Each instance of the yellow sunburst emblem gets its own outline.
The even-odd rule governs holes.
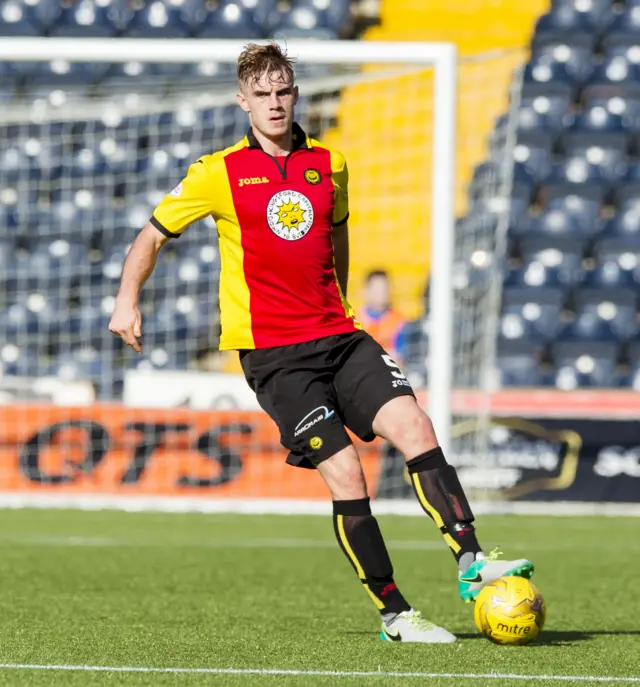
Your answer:
[[[297,203],[290,202],[282,205],[278,208],[278,219],[281,224],[289,230],[296,228],[305,220],[304,212]]]
[[[270,229],[279,237],[288,241],[296,241],[304,237],[312,227],[314,220],[314,212],[312,204],[305,195],[293,190],[277,192],[269,202],[267,209],[267,219]]]

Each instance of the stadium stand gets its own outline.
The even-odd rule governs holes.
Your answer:
[[[640,379],[640,351],[637,310],[640,291],[640,159],[640,4],[607,0],[555,0],[537,22],[524,72],[514,160],[513,192],[498,347],[499,376],[504,386],[611,387],[637,386]],[[148,115],[150,136],[131,141],[126,121],[85,120],[37,126],[0,125],[0,164],[5,185],[0,191],[0,226],[10,229],[0,239],[0,285],[2,289],[0,364],[5,374],[32,374],[45,363],[54,375],[95,380],[101,398],[112,398],[121,389],[121,346],[106,330],[111,297],[117,285],[129,237],[147,220],[149,210],[189,160],[202,153],[191,135],[195,124],[205,139],[209,130],[231,142],[244,133],[245,119],[233,106]],[[363,31],[348,0],[292,0],[285,9],[273,0],[256,3],[225,0],[212,5],[202,0],[131,2],[124,0],[67,2],[7,0],[0,5],[0,36],[263,37],[298,36],[355,38]],[[135,365],[184,369],[210,345],[211,334],[204,305],[216,287],[218,258],[216,249],[185,238],[168,249],[159,276],[144,294],[149,354]],[[180,75],[204,83],[213,75],[233,79],[227,67],[206,62],[190,66],[131,64],[98,66],[57,61],[47,64],[0,63],[0,99],[32,103],[40,99],[85,97],[87,93],[111,93],[115,100],[152,83],[155,90],[166,88]],[[483,232],[495,226],[480,189],[502,161],[500,144],[494,145],[491,156],[472,173],[458,230]],[[428,346],[425,320],[419,319],[409,325],[407,365],[420,366]],[[470,287],[481,272],[468,266],[465,284]],[[165,346],[168,329],[181,344],[178,350]],[[37,345],[24,350],[15,335],[19,332]],[[493,140],[499,140],[505,116],[496,120]],[[35,227],[48,225],[47,241],[36,236]],[[86,175],[101,181],[88,190],[82,184]],[[308,103],[299,109],[303,124],[309,120]],[[347,94],[342,107],[354,107]],[[102,333],[80,338],[78,332]]]

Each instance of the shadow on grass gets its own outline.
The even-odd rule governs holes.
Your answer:
[[[589,631],[553,630],[544,630],[535,642],[530,645],[531,647],[557,645],[568,645],[579,642],[592,640],[600,636],[636,636],[640,637],[640,630],[593,630]],[[484,636],[478,632],[468,633],[456,633],[457,638],[461,640],[485,640]],[[372,636],[371,631],[350,630],[344,633],[345,635],[364,636]]]

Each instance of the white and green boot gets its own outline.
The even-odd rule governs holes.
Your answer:
[[[475,599],[483,587],[501,577],[517,576],[529,579],[533,575],[534,569],[533,563],[527,559],[507,560],[498,560],[501,553],[495,548],[488,556],[482,553],[477,554],[476,559],[463,571],[459,571],[459,596],[467,602]]]
[[[456,643],[456,637],[446,630],[426,620],[418,610],[412,609],[396,614],[384,614],[380,636],[383,641],[398,642],[439,643]]]

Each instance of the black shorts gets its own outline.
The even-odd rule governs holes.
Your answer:
[[[282,445],[290,451],[286,462],[299,467],[312,468],[352,443],[345,426],[363,441],[372,441],[375,437],[372,427],[373,420],[380,409],[393,398],[406,395],[414,395],[411,386],[396,364],[380,345],[365,331],[331,336],[303,343],[240,352],[240,359],[246,379],[262,407],[278,425]]]

